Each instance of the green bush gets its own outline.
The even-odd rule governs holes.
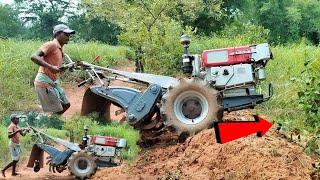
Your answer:
[[[314,130],[312,131],[320,135],[320,80],[320,76],[318,72],[320,63],[319,61],[320,55],[320,51],[313,51],[311,57],[309,53],[309,58],[305,60],[304,65],[304,69],[301,74],[301,76],[293,79],[293,81],[299,84],[298,98],[298,102],[304,113],[306,115],[304,119],[306,124]]]

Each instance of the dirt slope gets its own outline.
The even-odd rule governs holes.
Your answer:
[[[188,138],[186,142],[181,144],[166,146],[160,146],[147,149],[141,151],[137,159],[131,165],[125,164],[121,166],[112,168],[100,168],[92,179],[166,179],[266,179],[311,179],[310,175],[314,170],[312,164],[316,162],[308,156],[304,154],[303,148],[286,140],[273,129],[266,134],[266,136],[259,138],[254,135],[224,144],[220,144],[216,143],[215,135],[213,129],[202,131],[202,132],[193,137]],[[38,173],[34,173],[31,168],[24,167],[22,162],[18,168],[21,175],[14,178],[10,177],[10,169],[7,173],[9,179],[73,179],[66,170],[61,174],[54,174],[48,171],[47,166]]]
[[[308,156],[304,154],[303,150],[300,146],[290,143],[281,137],[273,130],[261,138],[255,136],[251,136],[224,144],[220,144],[216,143],[214,131],[212,129],[203,131],[195,136],[188,138],[185,143],[166,147],[158,147],[143,151],[132,166],[125,165],[120,167],[110,168],[101,170],[95,175],[95,179],[190,179],[310,179],[310,175],[314,170],[312,166],[313,160]]]

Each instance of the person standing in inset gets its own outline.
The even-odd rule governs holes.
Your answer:
[[[63,114],[70,106],[70,104],[63,89],[62,88],[59,83],[59,73],[63,70],[58,68],[62,66],[64,54],[63,53],[63,46],[68,43],[70,35],[75,34],[75,31],[71,29],[67,26],[63,24],[55,25],[53,31],[54,40],[44,43],[40,48],[31,58],[32,61],[40,66],[34,83],[42,108],[44,112],[49,112],[57,114]]]
[[[13,115],[11,117],[11,123],[8,128],[9,147],[10,153],[12,158],[12,162],[11,162],[1,170],[3,178],[4,176],[5,178],[5,172],[8,168],[12,167],[12,176],[16,176],[19,174],[17,173],[16,172],[16,166],[20,158],[21,151],[20,142],[20,135],[25,136],[26,132],[27,134],[28,129],[20,129],[18,125],[19,123],[19,119],[17,116]]]

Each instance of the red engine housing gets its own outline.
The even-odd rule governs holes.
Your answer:
[[[91,139],[91,143],[94,144],[105,146],[110,146],[115,147],[117,146],[118,138],[111,137],[105,136],[92,136]]]
[[[235,47],[219,49],[205,50],[202,54],[202,65],[205,67],[209,67],[224,66],[237,64],[244,63],[248,63],[252,62],[252,51],[250,46],[242,46],[240,47]]]

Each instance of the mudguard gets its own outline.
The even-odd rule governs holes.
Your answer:
[[[128,108],[131,103],[142,95],[142,93],[136,89],[124,87],[108,86],[110,87],[100,86],[93,86],[89,88],[88,88],[85,93],[83,99],[81,111],[81,115],[86,115],[93,112],[97,112],[103,115],[110,104],[111,103],[127,111]]]
[[[29,158],[28,162],[27,167],[33,168],[35,166],[35,162],[38,161],[39,163],[40,168],[43,168],[44,157],[44,153],[43,149],[39,148],[36,144],[34,144],[30,155]]]
[[[56,166],[65,164],[68,159],[74,152],[73,150],[67,149],[63,151],[59,151],[59,150],[52,146],[40,143],[38,143],[34,145],[29,159],[27,167],[32,167],[34,166],[36,161],[38,161],[41,169],[42,167],[43,169],[43,155],[44,151],[48,153],[51,157],[52,158],[52,162],[51,162],[53,166]]]
[[[153,113],[154,108],[156,104],[159,100],[162,94],[162,90],[161,86],[152,83],[144,93],[132,88],[109,86],[110,87],[100,86],[93,86],[88,89],[85,93],[84,97],[81,111],[81,115],[86,115],[93,112],[98,112],[106,118],[108,118],[104,115],[109,113],[105,112],[111,110],[108,107],[111,103],[123,109],[128,115],[126,119],[132,125],[142,121],[149,115]]]

